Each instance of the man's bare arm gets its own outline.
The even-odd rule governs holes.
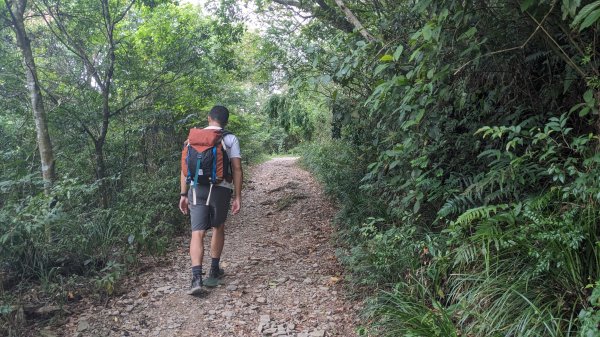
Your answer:
[[[234,199],[232,205],[232,213],[235,214],[239,213],[241,206],[241,193],[243,182],[243,172],[241,158],[231,158],[232,174],[233,174],[234,194],[235,192]]]

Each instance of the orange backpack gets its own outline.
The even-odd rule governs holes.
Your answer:
[[[232,175],[230,161],[223,142],[223,137],[230,133],[221,129],[207,129],[193,128],[190,131],[182,152],[182,172],[186,173],[187,183],[193,186],[202,185],[212,185],[221,183],[223,181],[232,182]]]

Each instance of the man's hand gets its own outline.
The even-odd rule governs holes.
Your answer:
[[[233,199],[232,206],[232,213],[233,215],[238,214],[241,208],[241,198],[237,197]]]
[[[188,207],[188,197],[186,196],[181,196],[180,199],[179,204],[179,208],[180,210],[183,214],[187,215],[189,210]]]

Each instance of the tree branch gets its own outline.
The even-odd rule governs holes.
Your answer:
[[[343,11],[348,22],[350,22],[361,35],[369,42],[375,42],[376,40],[364,27],[358,19],[352,12],[343,2],[343,0],[334,0],[338,7]]]
[[[110,116],[112,117],[119,114],[132,105],[137,101],[141,99],[149,96],[164,86],[168,84],[172,83],[185,76],[189,75],[193,71],[189,71],[181,74],[176,74],[172,79],[161,82],[155,86],[149,86],[152,88],[144,93],[139,94],[128,102],[119,108],[114,110]]]
[[[491,52],[481,55],[467,62],[458,68],[454,73],[455,76],[463,70],[466,66],[479,59],[484,57],[488,57],[493,55],[507,52],[515,50],[522,49],[528,44],[538,31],[538,30],[543,29],[542,25],[554,8],[554,4],[543,18],[541,22],[537,22],[537,27],[530,35],[521,45]]]
[[[303,7],[302,6],[302,5],[299,1],[291,0],[273,0],[273,2],[286,6],[291,6],[299,8]]]
[[[47,26],[51,32],[68,50],[72,52],[80,58],[89,74],[93,77],[99,87],[103,91],[105,90],[103,82],[96,68],[90,60],[88,56],[83,49],[71,36],[61,20],[59,19],[46,0],[42,0],[46,9],[59,30],[64,36],[62,36],[53,28],[51,23],[48,20],[44,14],[42,16]],[[42,12],[39,8],[38,11]]]
[[[313,16],[328,22],[336,28],[348,33],[352,33],[354,28],[352,24],[343,16],[341,16],[323,0],[314,0],[314,3],[318,6],[312,6],[313,2],[308,2],[293,0],[271,0],[275,3],[288,7],[294,7],[307,12],[312,13]]]

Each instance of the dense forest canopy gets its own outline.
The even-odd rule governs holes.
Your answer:
[[[166,1],[71,0],[1,0],[0,7],[0,269],[2,284],[0,313],[10,313],[25,284],[42,284],[48,297],[60,301],[77,280],[84,279],[103,296],[108,296],[141,254],[163,254],[173,236],[185,227],[174,206],[178,175],[177,158],[187,127],[205,124],[205,112],[215,103],[227,104],[234,113],[229,128],[242,139],[246,165],[259,160],[262,155],[291,151],[302,154],[303,165],[316,174],[341,208],[337,218],[339,254],[353,290],[369,299],[358,334],[380,336],[596,336],[600,334],[600,117],[600,0],[484,0],[480,1],[428,0],[304,0],[208,1],[205,7]],[[12,320],[1,317],[0,333],[19,331]]]

